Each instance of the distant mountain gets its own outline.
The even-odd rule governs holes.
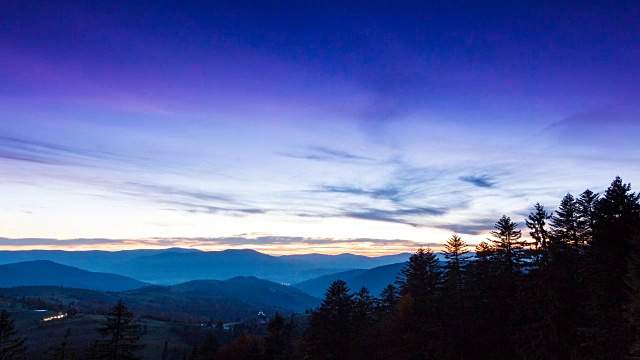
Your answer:
[[[173,248],[169,249],[147,249],[112,251],[103,251],[99,250],[85,251],[40,250],[12,251],[0,251],[0,264],[6,264],[29,261],[40,260],[48,260],[65,265],[72,266],[91,271],[102,271],[107,272],[113,265],[139,257],[152,255],[167,252],[200,252],[200,250],[194,249]]]
[[[372,267],[379,263],[386,263],[397,257],[402,258],[409,258],[403,254],[378,258],[371,258],[363,256],[349,254],[335,255],[322,255],[318,254],[283,256],[272,256],[252,250],[229,250],[209,252],[180,253],[169,252],[139,257],[113,266],[108,269],[112,272],[159,284],[173,284],[190,280],[211,279],[221,280],[239,276],[252,276],[281,283],[291,283],[298,282],[323,275],[352,269],[356,266],[368,268]]]
[[[381,292],[387,285],[396,281],[399,271],[405,266],[406,262],[402,262],[378,267],[368,270],[349,279],[347,283],[354,292],[359,290],[363,285],[367,288],[373,296],[379,297]]]
[[[407,260],[410,254],[406,253],[402,254],[377,257],[371,257],[349,254],[332,255],[314,254],[279,256],[273,256],[250,250],[230,250],[206,252],[197,250],[176,248],[159,250],[130,250],[113,252],[101,251],[60,251],[42,250],[20,251],[0,251],[0,264],[36,260],[46,260],[91,271],[97,271],[117,274],[156,284],[169,285],[194,280],[203,280],[208,279],[223,280],[238,276],[252,276],[280,283],[296,283],[320,276],[353,269],[366,269]]]
[[[313,296],[324,298],[325,292],[332,282],[339,280],[345,281],[352,291],[356,292],[363,286],[367,287],[372,295],[378,297],[384,288],[390,283],[394,283],[397,275],[400,270],[407,262],[401,262],[393,264],[381,266],[368,270],[360,269],[331,274],[312,279],[293,285],[295,287]]]
[[[316,297],[323,298],[330,284],[337,280],[341,280],[346,281],[354,277],[367,271],[366,269],[353,269],[355,270],[350,270],[321,276],[298,283],[292,285],[294,287],[303,291],[306,293]]]
[[[284,255],[279,258],[294,262],[308,264],[322,264],[321,267],[328,268],[359,269],[369,269],[375,267],[407,261],[411,255],[410,253],[405,253],[375,257],[370,257],[345,253],[337,255],[317,254]]]
[[[121,291],[134,289],[149,285],[148,283],[142,282],[125,276],[113,274],[88,271],[69,266],[63,265],[47,260],[31,261],[0,265],[0,287],[29,286],[46,286],[48,285],[106,291]]]
[[[144,256],[115,265],[110,269],[114,272],[158,284],[174,284],[192,280],[203,280],[208,279],[223,280],[238,276],[253,276],[279,282],[286,282],[291,271],[291,267],[276,257],[251,250],[223,250],[225,251],[187,253],[167,252],[149,256]]]

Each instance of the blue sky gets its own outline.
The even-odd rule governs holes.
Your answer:
[[[82,2],[19,2],[10,2],[0,15],[0,182],[0,248],[65,248],[72,249],[192,246],[207,249],[249,247],[272,253],[347,251],[372,254],[412,251],[421,244],[437,247],[456,230],[471,244],[481,241],[503,213],[521,223],[536,201],[553,210],[566,192],[603,191],[617,174],[634,186],[639,179],[640,83],[639,7],[632,2],[582,3],[579,7],[552,3],[470,2],[442,5],[399,2],[392,7],[341,3],[260,5],[145,2],[88,5]]]

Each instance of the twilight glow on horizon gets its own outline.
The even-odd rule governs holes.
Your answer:
[[[400,2],[393,7],[335,2],[237,5],[230,3],[189,4],[156,2],[8,1],[0,14],[0,249],[63,249],[67,250],[190,247],[203,249],[250,248],[267,253],[356,253],[373,255],[413,251],[422,245],[438,248],[456,231],[471,245],[482,241],[504,213],[522,226],[536,201],[553,211],[567,191],[577,195],[588,188],[601,193],[617,174],[637,192],[640,186],[640,6],[632,2],[566,5],[471,1],[453,6]]]

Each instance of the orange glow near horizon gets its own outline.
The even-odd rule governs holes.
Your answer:
[[[230,249],[248,249],[275,256],[317,253],[331,255],[335,255],[347,253],[374,257],[402,253],[413,253],[420,247],[429,247],[435,252],[443,251],[445,239],[439,244],[431,243],[427,246],[423,243],[406,240],[381,240],[377,243],[366,239],[323,239],[306,238],[284,243],[269,243],[261,244],[253,242],[249,238],[247,244],[233,244],[220,239],[213,239],[217,241],[195,238],[148,238],[146,239],[123,239],[113,240],[100,244],[95,243],[79,244],[70,240],[54,240],[47,244],[0,245],[0,250],[9,251],[44,250],[85,251],[97,250],[104,251],[113,251],[152,249],[165,249],[174,248],[195,249],[203,251],[220,251]],[[483,236],[469,236],[466,240],[471,251],[479,241],[485,240]],[[314,245],[313,241],[321,243]]]

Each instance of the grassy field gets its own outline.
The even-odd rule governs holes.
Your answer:
[[[103,325],[105,317],[101,315],[85,315],[56,320],[45,323],[39,322],[43,318],[56,315],[55,311],[37,312],[30,310],[10,311],[15,321],[15,326],[18,331],[18,336],[27,338],[28,354],[30,359],[47,359],[47,351],[60,345],[63,341],[65,334],[69,331],[70,348],[82,357],[83,350],[93,341],[101,338],[94,329]],[[146,324],[146,332],[139,342],[145,344],[145,348],[140,354],[146,359],[160,359],[163,352],[165,341],[167,341],[170,359],[182,359],[183,353],[191,351],[195,339],[199,340],[209,330],[196,325],[186,325],[144,319],[139,322],[144,330]]]

